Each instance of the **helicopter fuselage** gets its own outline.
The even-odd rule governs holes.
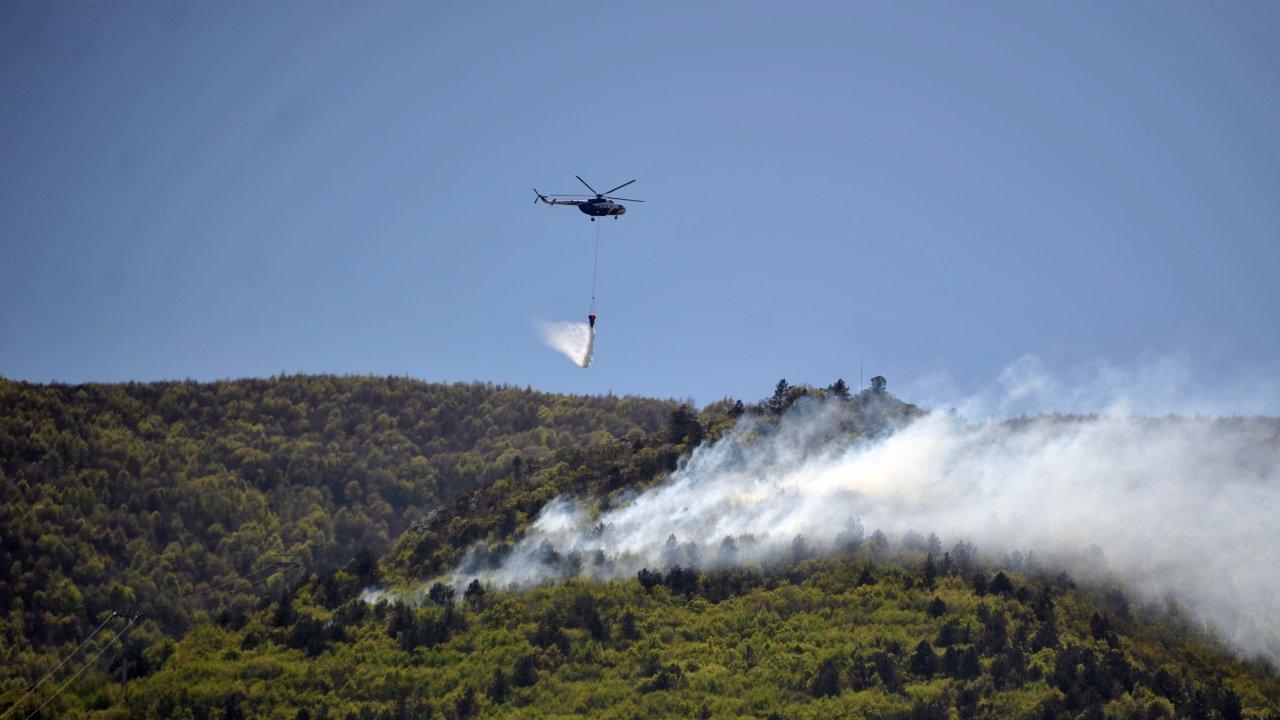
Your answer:
[[[626,207],[620,204],[606,199],[597,198],[578,203],[577,206],[581,212],[593,217],[602,217],[619,216],[626,213]]]

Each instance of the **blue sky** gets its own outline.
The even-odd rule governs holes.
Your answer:
[[[670,4],[16,3],[0,7],[0,375],[66,381],[263,376],[284,372],[407,374],[429,380],[487,380],[561,391],[756,398],[781,377],[822,384],[866,370],[899,381],[946,372],[959,386],[980,385],[1028,353],[1054,368],[1181,354],[1229,375],[1274,366],[1280,347],[1280,6],[1273,3],[996,3]],[[589,303],[593,225],[573,208],[533,207],[533,191],[576,193],[575,172],[600,187],[640,178],[625,194],[648,201],[602,227],[597,362],[585,371],[541,345],[536,320],[581,320]]]

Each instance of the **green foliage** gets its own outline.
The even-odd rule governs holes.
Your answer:
[[[40,386],[0,381],[0,612],[0,660],[13,677],[0,685],[2,709],[114,609],[141,608],[148,619],[124,638],[114,620],[91,647],[110,651],[43,711],[43,717],[294,718],[370,719],[527,717],[874,718],[1259,718],[1280,716],[1280,680],[1268,662],[1239,660],[1165,607],[1149,608],[1114,591],[1085,588],[1026,561],[986,567],[973,546],[962,542],[944,553],[939,538],[910,533],[899,541],[851,522],[838,537],[839,554],[815,558],[811,545],[796,537],[788,560],[775,565],[703,572],[676,565],[601,584],[576,579],[519,593],[474,583],[464,588],[433,582],[418,603],[363,600],[363,589],[431,577],[459,563],[499,558],[549,500],[561,495],[592,499],[604,511],[627,493],[660,482],[698,441],[720,437],[744,414],[768,424],[803,398],[848,403],[862,418],[849,433],[920,412],[888,395],[780,383],[775,394],[756,407],[725,399],[699,412],[672,402],[609,398],[569,398],[483,385],[430,385],[395,379],[313,377],[207,384]],[[128,659],[127,695],[118,681]],[[258,572],[252,588],[235,581]]]
[[[294,624],[274,628],[272,608],[263,610],[239,631],[203,627],[181,642],[164,667],[131,685],[128,707],[135,716],[202,717],[191,708],[237,708],[250,717],[292,717],[302,709],[314,717],[602,717],[878,717],[888,718],[1011,717],[1264,717],[1279,710],[1280,681],[1273,670],[1243,662],[1191,634],[1170,635],[1144,611],[1108,619],[1107,637],[1098,638],[1093,617],[1104,598],[1061,577],[1004,574],[1014,592],[979,596],[968,579],[955,574],[937,576],[933,590],[925,589],[919,555],[895,550],[880,558],[874,584],[859,582],[871,551],[858,551],[755,573],[756,582],[723,596],[725,571],[693,574],[692,588],[669,589],[665,578],[647,589],[637,580],[597,583],[575,580],[518,594],[487,588],[483,606],[346,602],[334,610],[316,603],[320,579],[314,576],[293,596]],[[336,629],[317,649],[293,639],[312,617]],[[1034,637],[1051,622],[1060,640],[1055,647],[1038,647]],[[110,703],[97,714],[107,718],[120,701],[112,691],[104,691]],[[952,641],[939,642],[949,627],[969,628]],[[949,608],[942,617],[930,612],[937,599]]]
[[[561,453],[599,439],[652,434],[664,427],[676,403],[636,398],[562,396],[484,384],[431,384],[399,378],[290,376],[263,380],[105,385],[37,385],[0,379],[0,708],[113,612],[146,611],[135,636],[157,643],[202,622],[238,628],[266,597],[276,597],[298,574],[293,563],[319,573],[340,566],[364,550],[348,572],[327,575],[321,595],[342,598],[377,579],[376,560],[400,534],[436,513],[453,498],[513,472],[531,472]],[[315,627],[304,627],[290,643],[314,651]],[[122,623],[113,620],[103,632],[117,631]],[[136,663],[132,675],[151,667]]]

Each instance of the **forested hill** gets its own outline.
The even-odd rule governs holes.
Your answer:
[[[0,711],[18,717],[339,720],[461,720],[506,717],[882,718],[896,720],[973,718],[1280,719],[1280,677],[1269,660],[1237,657],[1171,603],[1151,607],[1112,587],[1091,587],[1024,559],[1000,562],[961,540],[945,551],[938,538],[848,530],[820,557],[800,541],[767,563],[715,569],[667,564],[601,583],[572,579],[520,592],[476,582],[454,588],[440,581],[466,556],[502,557],[554,497],[588,498],[601,511],[665,480],[695,448],[738,427],[758,438],[782,431],[791,408],[840,410],[839,439],[857,441],[918,418],[924,412],[879,389],[852,394],[842,381],[822,389],[781,383],[757,405],[725,400],[698,410],[669,401],[554,396],[516,389],[367,378],[293,377],[261,381],[69,387],[0,383],[0,470],[3,474]],[[552,552],[547,567],[576,562]],[[47,672],[53,680],[27,692]]]
[[[316,572],[345,562],[362,549],[376,556],[413,523],[428,518],[448,500],[518,466],[534,466],[559,451],[607,438],[648,435],[663,426],[676,403],[642,398],[569,396],[484,384],[433,384],[394,377],[287,376],[263,380],[66,385],[0,381],[0,677],[45,666],[60,649],[68,649],[112,611],[146,609],[141,637],[151,642],[180,633],[206,613],[239,612],[257,603],[265,589],[237,579],[279,584],[290,562]]]

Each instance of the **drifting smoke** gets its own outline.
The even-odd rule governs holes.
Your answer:
[[[544,322],[539,325],[544,343],[563,354],[581,367],[585,368],[590,366],[593,357],[595,336],[595,330],[586,323],[566,322]]]
[[[1155,357],[1132,365],[1117,365],[1100,361],[1051,374],[1039,358],[1026,355],[1008,366],[990,383],[977,391],[961,392],[946,373],[927,376],[909,383],[903,394],[925,407],[954,410],[963,416],[976,419],[1001,419],[1044,412],[1103,413],[1113,415],[1280,415],[1280,366],[1246,373],[1222,374],[1202,371],[1183,357]]]
[[[491,559],[479,545],[453,574],[456,587],[476,577],[499,586],[526,586],[575,574],[601,579],[632,576],[642,567],[694,566],[702,569],[766,562],[801,551],[818,552],[849,545],[877,528],[898,539],[913,533],[937,533],[948,543],[971,541],[986,555],[1032,551],[1046,567],[1060,567],[1087,577],[1119,578],[1138,596],[1154,601],[1172,594],[1243,651],[1280,652],[1280,522],[1280,419],[1143,418],[1120,412],[1080,417],[1045,416],[1023,421],[966,420],[956,413],[935,413],[873,437],[855,436],[845,429],[860,422],[854,404],[801,400],[776,426],[747,418],[719,442],[700,448],[664,483],[605,513],[593,513],[590,503],[562,497],[550,502],[510,553]]]

